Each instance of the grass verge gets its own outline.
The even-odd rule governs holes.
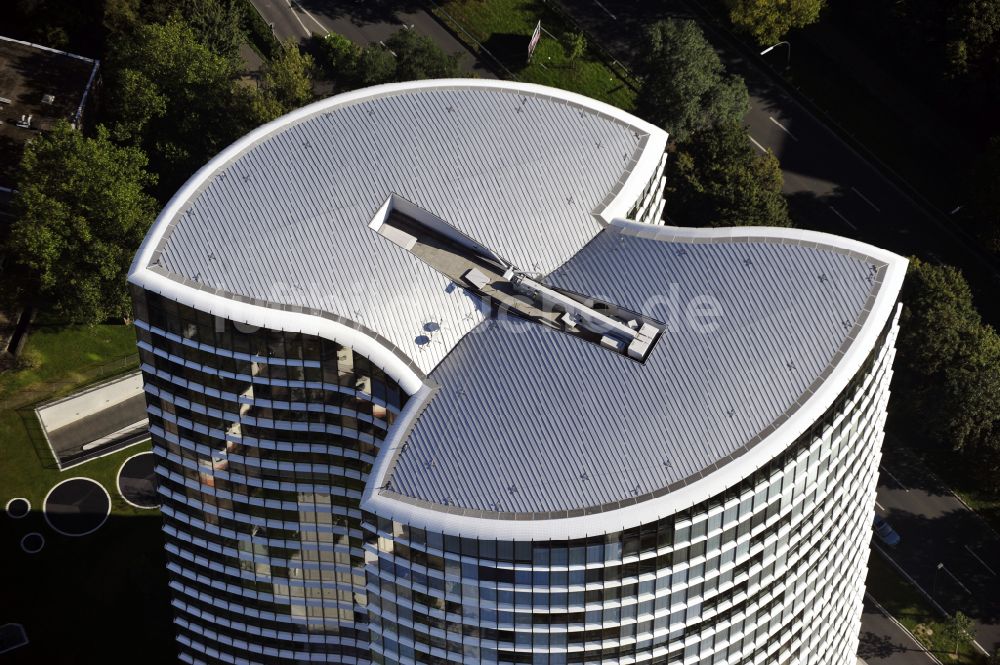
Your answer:
[[[943,663],[954,663],[958,665],[982,665],[983,661],[982,657],[970,644],[960,647],[958,658],[953,657],[955,643],[942,639],[944,624],[940,616],[917,590],[900,576],[898,572],[877,553],[873,552],[870,559],[867,586],[868,591],[887,611],[919,640],[927,650],[934,654]]]
[[[517,80],[566,89],[598,99],[630,111],[635,107],[635,92],[631,85],[600,61],[590,49],[575,59],[571,59],[569,34],[570,28],[561,17],[542,2],[534,0],[453,0],[432,4],[432,12],[441,21],[483,61],[489,63],[499,61]],[[539,19],[548,34],[543,34],[530,63],[527,62],[528,46],[533,31]]]
[[[94,326],[36,326],[31,333],[21,356],[25,367],[19,370],[0,373],[0,407],[4,407],[8,401],[24,402],[24,398],[31,398],[37,394],[39,399],[57,396],[81,385],[137,366],[134,327],[122,325],[98,325]]]

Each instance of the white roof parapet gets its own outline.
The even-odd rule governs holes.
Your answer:
[[[449,281],[367,227],[399,205],[425,210],[423,217],[440,217],[529,269],[548,272],[574,254],[614,216],[628,211],[620,201],[623,192],[642,191],[666,146],[666,133],[612,106],[569,92],[532,84],[468,79],[449,79],[390,84],[349,92],[306,106],[249,133],[205,165],[177,192],[160,214],[133,261],[128,280],[183,302],[230,312],[233,317],[278,320],[289,330],[289,311],[325,312],[344,322],[352,340],[367,334],[371,343],[428,373],[483,317],[479,303],[451,287]],[[439,325],[432,344],[419,344],[420,327],[429,320]],[[252,306],[281,312],[269,318],[241,312]]]
[[[251,325],[318,335],[352,347],[384,369],[412,397],[379,453],[361,504],[378,515],[452,534],[493,538],[564,538],[620,530],[682,510],[741,480],[778,454],[820,416],[861,365],[889,317],[905,273],[906,261],[889,252],[839,237],[794,229],[748,228],[694,229],[645,225],[623,219],[662,163],[666,133],[614,107],[568,92],[529,84],[463,79],[393,84],[355,91],[312,104],[260,128],[233,144],[195,174],[164,208],[138,252],[129,274],[130,282],[202,311]],[[515,320],[519,355],[510,363],[489,344],[511,344],[497,325],[469,336],[485,319],[481,301],[413,255],[411,239],[379,226],[398,205],[426,224],[446,224],[462,237],[476,240],[557,291],[585,294],[658,322],[664,312],[629,299],[652,283],[663,286],[682,275],[691,282],[700,273],[683,260],[690,253],[716,269],[720,255],[703,256],[725,245],[732,260],[737,248],[756,248],[762,261],[792,250],[831,252],[876,265],[872,293],[845,290],[843,309],[866,297],[862,312],[818,384],[790,399],[800,383],[776,376],[774,400],[795,402],[768,434],[717,469],[708,456],[724,459],[728,439],[711,442],[684,464],[703,465],[682,486],[658,496],[597,506],[625,491],[616,473],[621,450],[576,432],[596,417],[627,427],[616,415],[645,408],[656,391],[639,381],[683,340],[668,326],[643,365],[562,332]],[[394,469],[404,440],[418,453],[424,439],[438,441],[450,461],[465,467],[448,482],[487,484],[536,460],[517,448],[545,435],[537,427],[588,446],[589,461],[602,459],[615,482],[585,472],[588,484],[556,497],[566,479],[556,479],[552,492],[538,486],[510,501],[527,509],[483,516],[481,487],[457,487],[468,495],[439,505],[431,488]],[[529,392],[507,389],[527,406],[539,402],[569,418],[555,423],[534,417],[535,434],[510,442],[511,468],[493,469],[471,450],[451,449],[451,437],[487,442],[501,435],[503,417],[446,423],[438,414],[458,411],[455,371],[478,400],[495,400],[490,409],[508,408],[489,386],[515,381]],[[668,368],[679,380],[697,378],[688,365],[713,353],[708,335]],[[598,367],[604,374],[593,399],[571,386],[568,377]],[[560,383],[532,403],[531,382],[518,374],[527,362],[539,384]],[[767,286],[817,292],[815,284],[784,284],[776,272]],[[541,518],[531,505],[560,507],[567,500],[575,508]],[[774,321],[766,316],[741,322],[750,334]],[[627,260],[628,252],[659,252],[657,262]],[[641,325],[628,327],[628,336],[643,344],[650,336]],[[809,372],[833,346],[810,350]],[[856,268],[828,260],[826,264],[846,275]],[[645,430],[630,443],[640,447],[651,438]],[[826,345],[832,345],[839,330],[826,330]],[[654,461],[638,455],[638,462],[649,468]],[[722,275],[736,289],[742,282]],[[585,320],[574,308],[569,319]]]
[[[863,283],[866,263],[879,266],[878,279],[869,286],[871,291],[839,354],[827,372],[758,443],[743,450],[728,463],[693,478],[665,494],[620,503],[619,507],[599,508],[581,503],[582,510],[547,514],[493,513],[463,507],[456,487],[448,487],[449,505],[407,498],[398,492],[408,490],[393,479],[389,490],[384,485],[393,474],[397,447],[408,442],[408,456],[421,456],[421,442],[414,443],[413,435],[422,431],[435,437],[439,463],[435,470],[442,473],[450,454],[447,442],[437,437],[442,433],[426,403],[410,403],[374,464],[370,483],[362,499],[362,507],[382,517],[449,534],[469,537],[526,540],[575,538],[618,531],[667,516],[694,505],[741,481],[776,457],[822,416],[861,366],[896,309],[896,302],[908,262],[898,255],[853,240],[811,231],[767,228],[701,229],[658,227],[654,240],[685,244],[692,249],[720,244],[740,250],[740,260],[757,242],[763,253],[776,244],[806,252],[835,252],[858,262],[858,277]],[[637,238],[648,235],[648,226],[625,220],[613,220],[614,231]],[[531,478],[550,471],[536,468],[534,460],[523,460],[534,470],[522,478],[517,497],[535,492]],[[480,384],[466,381],[462,389],[476,392],[481,399],[490,400],[492,414],[507,407],[495,402],[496,396],[479,394]],[[440,409],[441,400],[448,400],[446,382],[429,406]],[[678,341],[676,335],[660,342],[651,359]],[[483,375],[498,379],[491,363],[476,350],[478,359],[486,364]],[[616,430],[633,444],[627,422],[614,421]],[[511,469],[491,468],[489,477],[510,478]],[[432,377],[444,382],[451,376],[438,370]],[[481,469],[483,463],[474,457],[466,463]],[[598,475],[591,470],[586,483],[596,483]],[[560,460],[574,459],[567,451],[560,451]],[[488,430],[482,422],[476,427],[482,437]],[[518,450],[508,450],[507,457],[518,458]],[[606,265],[616,265],[623,258],[618,256]],[[560,407],[547,403],[547,409],[558,412]],[[456,434],[468,442],[463,429]],[[562,487],[558,479],[552,479],[557,489]],[[527,344],[522,332],[517,338]],[[408,475],[402,485],[412,482]],[[558,401],[563,396],[549,396]]]

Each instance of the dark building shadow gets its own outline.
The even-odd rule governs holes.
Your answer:
[[[176,652],[167,583],[160,513],[155,511],[132,517],[110,516],[94,534],[76,538],[59,535],[47,525],[38,505],[26,516],[17,520],[0,513],[0,586],[3,600],[0,604],[0,623],[15,622],[24,626],[30,644],[2,655],[4,664],[56,663],[70,665],[96,663],[176,663]],[[21,538],[30,533],[41,533],[45,544],[36,555],[21,550]],[[118,490],[108,487],[114,498]]]
[[[528,63],[527,57],[530,35],[502,33],[495,33],[482,45],[505,66],[515,73],[525,68]]]

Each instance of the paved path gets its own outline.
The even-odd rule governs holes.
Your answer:
[[[397,2],[374,2],[343,0],[252,0],[254,5],[268,23],[272,24],[276,36],[280,39],[292,38],[304,41],[313,34],[340,33],[361,46],[384,41],[401,28],[406,27],[430,38],[448,54],[459,54],[459,66],[462,71],[484,78],[496,78],[495,74],[476,60],[472,53],[417,3]]]

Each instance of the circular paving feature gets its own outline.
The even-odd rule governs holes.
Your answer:
[[[25,517],[30,510],[30,503],[27,499],[18,497],[19,498],[13,498],[8,501],[5,507],[6,514],[13,519],[19,519]]]
[[[50,527],[58,533],[68,536],[84,536],[96,531],[105,521],[110,513],[111,505],[110,497],[105,488],[95,481],[88,478],[77,477],[65,480],[59,483],[50,490],[43,503],[43,514]]]
[[[156,491],[155,472],[155,458],[153,452],[143,452],[128,458],[122,465],[119,470],[117,482],[119,492],[127,503],[139,508],[152,509],[159,507],[159,499]]]
[[[43,536],[37,532],[27,533],[21,540],[20,545],[23,551],[30,554],[38,553],[43,548],[45,541]]]

